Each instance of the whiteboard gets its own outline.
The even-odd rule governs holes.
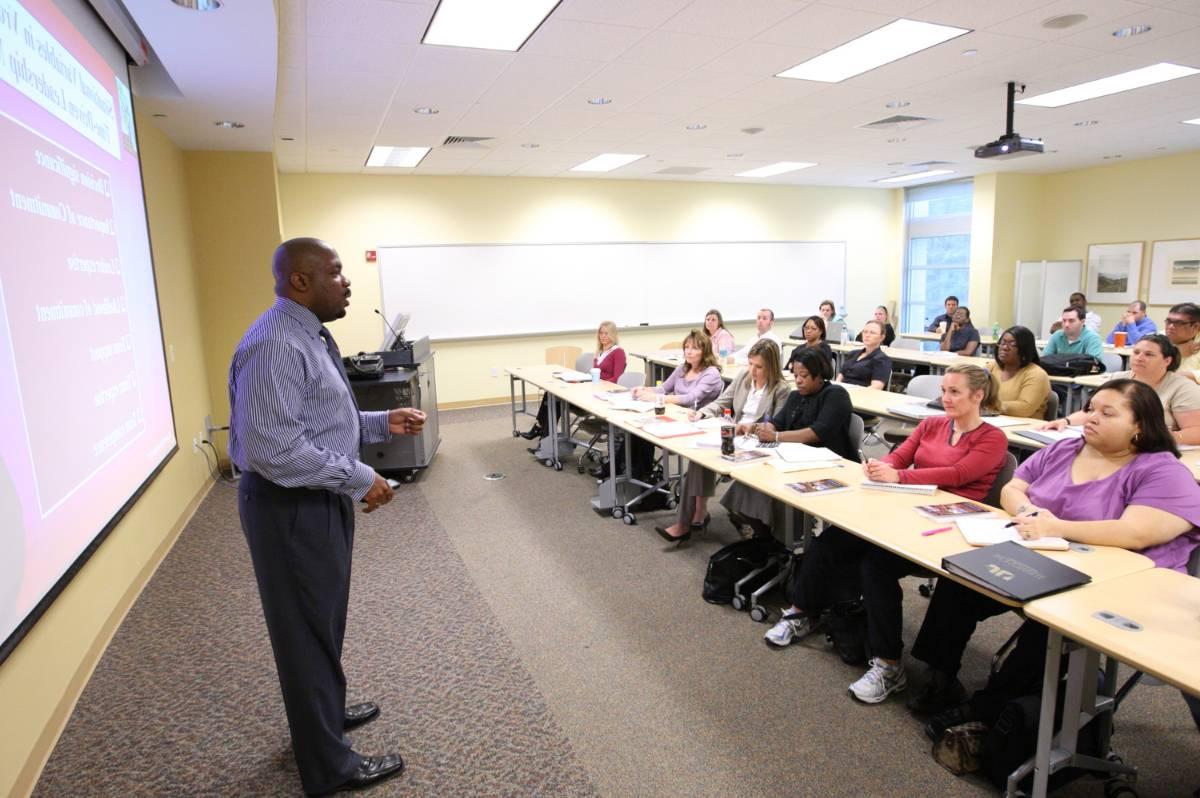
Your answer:
[[[842,307],[846,294],[845,242],[742,242],[499,244],[377,247],[383,313],[389,320],[402,311],[413,314],[408,335],[444,339],[547,333],[594,328],[600,320],[610,319],[623,328],[645,325],[700,325],[708,308],[718,308],[727,321],[753,319],[759,308],[770,307],[779,318],[805,317],[816,312],[819,301],[829,298]]]

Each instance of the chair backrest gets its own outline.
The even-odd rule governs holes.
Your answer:
[[[678,350],[682,349],[680,340],[674,340],[663,343],[660,347],[660,350]]]
[[[573,365],[576,359],[582,352],[581,347],[575,346],[556,346],[545,349],[545,363],[562,367],[567,368]]]
[[[1058,416],[1060,404],[1060,400],[1058,395],[1055,391],[1051,390],[1048,397],[1044,417],[1044,421],[1054,421]]]
[[[1119,354],[1109,352],[1102,353],[1101,360],[1104,365],[1106,373],[1117,372],[1123,370],[1124,361]]]
[[[895,348],[914,350],[920,350],[922,345],[920,340],[897,336],[891,346]]]
[[[589,372],[594,361],[594,356],[592,352],[583,352],[575,357],[575,370],[586,373]]]
[[[937,398],[941,396],[941,391],[942,375],[917,375],[909,381],[906,391],[907,395],[932,399]]]
[[[865,425],[862,417],[854,413],[850,414],[849,429],[849,437],[852,448],[857,452],[862,449],[862,443],[865,432]]]
[[[1017,466],[1016,458],[1012,452],[1006,452],[1005,463],[996,478],[989,492],[983,501],[990,506],[996,507],[1000,507],[1000,495],[1003,488],[1012,478]]]
[[[630,389],[640,387],[644,385],[645,376],[644,372],[638,371],[626,371],[618,377],[617,381],[618,385],[625,387]]]

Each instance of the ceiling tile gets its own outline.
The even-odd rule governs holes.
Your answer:
[[[688,70],[704,65],[732,49],[739,43],[736,39],[705,36],[661,30],[648,34],[618,57],[618,63],[638,65],[644,69],[665,68]]]
[[[553,14],[553,18],[588,21],[650,29],[659,27],[688,4],[691,0],[564,0]]]
[[[816,4],[805,8],[755,37],[755,41],[794,46],[800,46],[821,51],[829,50],[894,21],[895,16],[850,9],[838,8],[826,5]]]
[[[611,61],[648,34],[648,29],[564,19],[555,13],[538,29],[520,51],[520,57],[535,55],[598,61]]]
[[[382,50],[396,45],[409,46],[418,44],[432,16],[433,7],[420,4],[379,0],[308,0],[307,29],[309,35],[378,43]]]
[[[714,36],[749,38],[767,30],[786,18],[798,12],[805,4],[796,0],[696,0],[660,26],[665,30]]]

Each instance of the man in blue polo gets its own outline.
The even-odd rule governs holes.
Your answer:
[[[1146,303],[1139,300],[1129,304],[1121,322],[1117,323],[1113,330],[1107,337],[1106,342],[1113,345],[1115,332],[1126,332],[1126,346],[1132,346],[1142,337],[1157,332],[1156,323],[1146,315]]]
[[[385,441],[393,434],[416,434],[422,429],[424,413],[408,408],[369,412],[359,411],[341,363],[340,353],[325,323],[345,316],[351,292],[336,251],[318,239],[300,238],[281,243],[274,255],[275,303],[252,324],[237,347],[229,372],[231,459],[243,472],[238,486],[240,519],[249,548],[275,661],[302,786],[308,795],[367,788],[404,770],[401,755],[364,756],[354,751],[344,731],[376,718],[380,709],[372,701],[346,707],[346,683],[341,657],[348,603],[356,500],[370,513],[394,497],[389,482],[357,458],[361,444]]]
[[[1103,353],[1103,342],[1097,334],[1085,326],[1085,311],[1076,304],[1062,310],[1061,320],[1062,328],[1052,334],[1042,354],[1046,355],[1059,354],[1085,354],[1100,359]]]

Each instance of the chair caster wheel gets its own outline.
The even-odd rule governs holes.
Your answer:
[[[756,605],[750,608],[750,617],[753,621],[761,623],[767,619],[768,614],[766,608],[760,605]]]
[[[414,482],[415,478],[415,472],[406,472],[401,475],[400,480],[402,483],[409,484]]]
[[[563,468],[563,464],[560,462],[555,462],[557,463],[553,463],[553,466],[554,470],[562,472]]]
[[[612,508],[611,514],[614,519],[621,519],[625,514],[625,510],[621,507],[617,506]]]
[[[933,592],[930,585],[924,583],[918,586],[918,591],[921,596],[926,598],[930,598]]]
[[[636,524],[636,516],[631,513],[625,513],[622,517],[622,521],[627,525],[632,525]]]
[[[666,500],[666,509],[671,510],[675,509],[677,506],[677,501],[673,498]]]
[[[512,430],[512,437],[516,438],[520,436],[520,432],[516,430]]]
[[[731,601],[731,606],[738,611],[742,611],[746,609],[746,600],[740,594],[735,594]]]

